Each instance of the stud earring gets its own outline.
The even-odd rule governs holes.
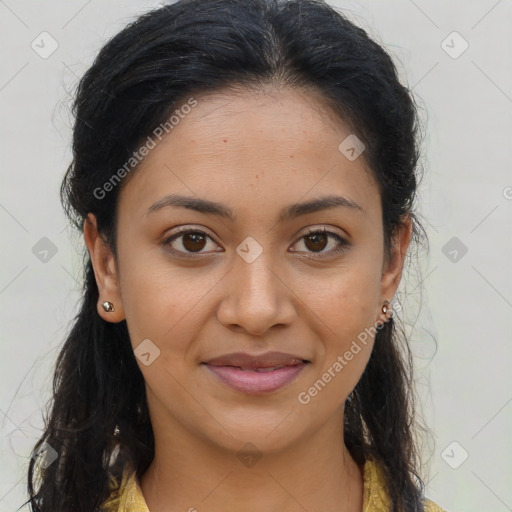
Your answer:
[[[389,307],[390,304],[388,300],[385,300],[382,307],[382,312],[386,315],[390,308]]]
[[[108,301],[105,301],[101,304],[105,312],[114,312],[115,310],[113,303],[112,303]]]

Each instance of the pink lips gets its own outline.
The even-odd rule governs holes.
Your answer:
[[[215,358],[204,363],[208,369],[225,383],[239,391],[250,394],[259,394],[274,391],[282,387],[294,379],[305,367],[309,362],[298,356],[277,352],[268,352],[259,356],[242,353],[235,353]]]

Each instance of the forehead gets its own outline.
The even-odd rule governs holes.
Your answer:
[[[266,150],[272,150],[272,154],[278,156],[280,152],[292,152],[296,155],[306,152],[311,153],[312,148],[332,150],[328,134],[337,138],[350,133],[343,121],[337,118],[318,94],[306,89],[268,87],[264,89],[235,89],[197,97],[197,105],[184,119],[187,123],[180,122],[173,130],[177,142],[182,139],[192,142],[195,138],[190,139],[190,132],[195,131],[208,139],[208,145],[203,143],[203,150],[208,151],[218,147],[232,153],[237,153],[253,148],[257,151],[259,145],[264,145]],[[229,134],[237,144],[229,144]],[[216,158],[223,155],[215,152]]]
[[[120,203],[130,203],[130,211],[140,214],[165,194],[180,193],[196,196],[227,204],[235,211],[246,208],[260,213],[262,205],[289,203],[337,192],[351,198],[369,212],[380,205],[375,179],[362,156],[351,162],[339,149],[339,144],[351,134],[348,126],[335,116],[319,97],[306,91],[286,88],[261,91],[244,90],[194,96],[195,107],[180,110],[180,104],[171,130],[148,154],[130,177],[121,195]]]

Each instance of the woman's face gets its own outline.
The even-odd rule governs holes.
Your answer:
[[[197,105],[183,114],[170,132],[146,157],[125,183],[119,198],[117,263],[89,227],[85,230],[100,290],[100,299],[114,302],[115,313],[98,312],[108,321],[126,320],[138,364],[146,382],[148,402],[156,440],[185,435],[237,451],[248,441],[262,451],[283,449],[311,436],[330,421],[341,422],[344,402],[360,378],[371,352],[376,322],[386,320],[380,310],[385,299],[391,300],[399,283],[404,254],[409,243],[410,229],[402,230],[390,262],[384,260],[382,217],[379,191],[362,155],[355,159],[350,147],[339,146],[351,132],[328,116],[319,103],[291,88],[259,95],[253,92],[196,97]],[[282,359],[271,357],[256,358],[271,352],[285,353]],[[246,360],[229,355],[245,352]],[[178,234],[185,228],[194,233]]]

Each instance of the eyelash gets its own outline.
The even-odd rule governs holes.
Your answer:
[[[313,229],[309,231],[298,240],[299,241],[308,236],[316,234],[325,234],[339,242],[338,248],[325,253],[317,253],[311,252],[309,258],[314,259],[322,259],[328,256],[331,256],[339,254],[345,251],[350,245],[350,243],[336,233],[328,231],[324,228],[322,229]],[[213,238],[203,231],[192,228],[181,228],[181,229],[163,241],[162,244],[165,247],[169,246],[173,241],[187,234],[199,234],[204,235],[214,241]],[[181,257],[188,259],[196,259],[201,253],[196,253],[177,251],[172,248],[173,252],[178,252]]]

